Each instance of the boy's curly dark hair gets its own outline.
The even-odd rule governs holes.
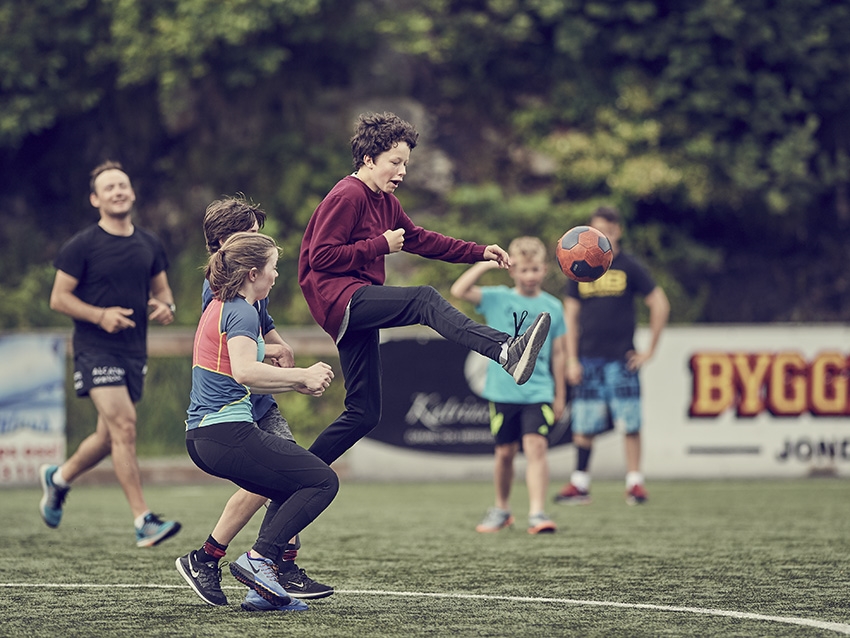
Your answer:
[[[382,153],[394,147],[400,142],[406,142],[411,150],[416,146],[419,135],[414,126],[390,112],[378,113],[364,113],[359,116],[354,135],[351,139],[351,145],[354,169],[357,170],[364,165],[364,157],[368,156],[374,159]]]

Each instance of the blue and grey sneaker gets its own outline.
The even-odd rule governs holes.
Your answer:
[[[174,521],[164,521],[160,519],[158,515],[149,512],[145,517],[144,522],[141,528],[136,528],[136,541],[138,547],[152,547],[173,536],[178,533],[181,528],[181,523]]]
[[[248,591],[245,599],[241,604],[241,608],[245,611],[253,612],[274,611],[306,611],[309,609],[306,603],[293,597],[288,605],[276,605],[266,600],[252,589]]]
[[[273,560],[266,558],[251,558],[247,552],[229,565],[231,573],[238,581],[252,589],[263,598],[277,607],[288,605],[291,601],[290,595],[283,589],[278,580],[278,570]]]
[[[53,484],[53,477],[58,468],[56,465],[42,465],[39,469],[40,480],[43,490],[43,496],[40,502],[40,513],[45,523],[52,528],[56,528],[60,524],[63,513],[63,504],[71,487],[61,488]]]

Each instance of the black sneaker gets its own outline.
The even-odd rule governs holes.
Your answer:
[[[334,593],[334,588],[316,581],[307,576],[304,569],[299,568],[293,561],[288,561],[279,566],[279,583],[291,597],[302,599],[315,599],[327,597]]]
[[[517,384],[521,385],[527,382],[533,371],[540,351],[548,335],[551,319],[549,313],[540,313],[527,331],[520,336],[514,336],[508,340],[507,360],[503,367],[507,372],[511,374]],[[516,331],[520,330],[518,325]]]
[[[203,563],[196,560],[196,552],[193,551],[176,559],[175,564],[177,570],[200,598],[211,605],[222,606],[227,604],[227,600],[220,586],[222,575],[221,569],[215,561]]]

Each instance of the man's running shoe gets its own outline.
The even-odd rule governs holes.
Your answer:
[[[561,504],[582,505],[590,504],[591,499],[588,491],[581,490],[571,483],[570,483],[554,496],[554,502]]]
[[[242,610],[250,612],[281,611],[308,611],[308,605],[304,602],[298,599],[292,598],[290,603],[285,605],[276,605],[266,600],[255,591],[250,589],[241,605]]]
[[[291,598],[283,588],[278,581],[278,570],[273,560],[266,558],[251,558],[247,552],[229,565],[231,574],[240,582],[255,591],[263,598],[277,607],[284,606],[290,604]]]
[[[294,561],[288,561],[278,566],[278,580],[280,584],[291,597],[303,599],[317,599],[329,596],[334,593],[334,587],[320,583],[307,576],[304,569],[298,567]]]
[[[512,526],[515,519],[509,511],[494,507],[490,507],[487,511],[481,523],[475,528],[478,533],[490,533],[497,532],[506,527]]]
[[[52,528],[56,528],[60,524],[63,513],[63,505],[66,497],[71,487],[61,488],[53,484],[53,477],[58,468],[56,465],[42,465],[39,469],[40,480],[43,490],[43,494],[39,507],[42,518],[47,525]]]
[[[174,521],[162,521],[157,514],[149,513],[145,517],[144,522],[141,528],[136,528],[136,541],[138,547],[152,547],[173,536],[179,532],[181,528],[181,523]]]
[[[548,335],[551,319],[549,313],[540,313],[527,331],[521,336],[509,337],[507,351],[507,360],[503,367],[506,371],[510,373],[518,385],[526,383],[532,374],[540,351]]]
[[[626,502],[630,505],[637,505],[646,503],[648,499],[648,495],[643,485],[639,484],[634,486],[626,492]]]
[[[217,562],[213,561],[204,563],[197,560],[196,551],[191,552],[176,559],[175,564],[177,570],[200,598],[210,605],[221,606],[228,604],[220,585],[222,574]]]
[[[534,535],[544,533],[553,533],[557,531],[557,526],[546,514],[542,512],[529,517],[528,533]]]

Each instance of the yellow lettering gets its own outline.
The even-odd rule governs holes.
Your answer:
[[[693,396],[689,412],[691,416],[704,417],[718,415],[733,405],[735,397],[734,375],[733,366],[728,355],[721,353],[698,353],[691,358],[690,365],[693,375]]]
[[[805,360],[797,353],[780,353],[775,356],[771,369],[768,390],[768,407],[772,413],[781,416],[794,416],[802,414],[806,410],[807,396],[807,368]]]
[[[847,360],[840,353],[830,352],[819,355],[812,364],[810,375],[811,409],[814,414],[825,415],[841,415],[847,413],[848,388],[848,381],[845,373],[847,369]]]
[[[732,361],[739,381],[742,395],[738,403],[738,416],[752,417],[762,412],[765,407],[762,390],[766,376],[770,368],[772,356],[766,353],[751,355],[740,353],[732,355]]]

